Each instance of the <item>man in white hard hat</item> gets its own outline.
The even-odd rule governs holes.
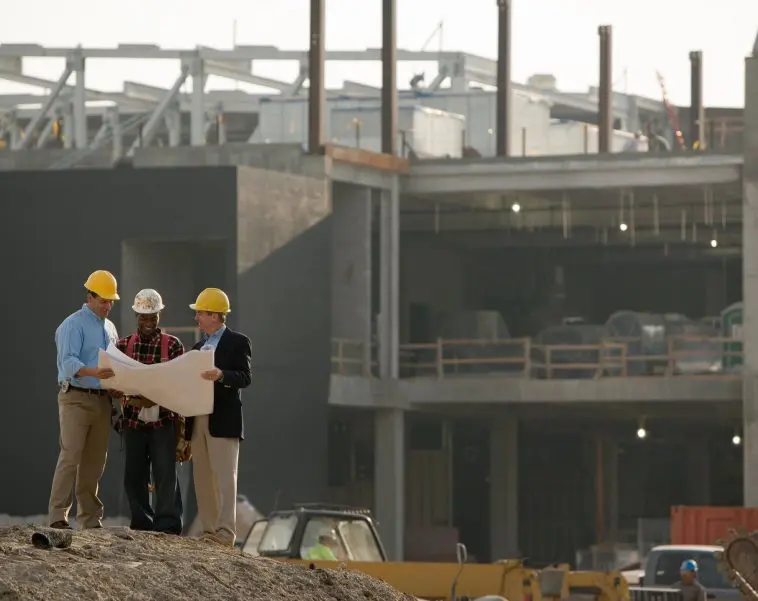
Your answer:
[[[105,269],[91,273],[84,284],[86,300],[82,307],[64,320],[55,332],[59,392],[58,405],[60,451],[51,487],[48,512],[49,525],[54,528],[69,529],[69,514],[73,501],[74,486],[78,506],[77,521],[83,528],[102,528],[103,505],[98,496],[99,481],[105,468],[111,424],[112,395],[117,393],[107,390],[107,380],[115,375],[112,370],[98,367],[98,353],[117,340],[117,330],[108,317],[115,301],[119,300],[116,277]]]
[[[125,451],[124,488],[130,508],[132,529],[154,531],[179,535],[182,531],[182,504],[177,475],[177,435],[183,428],[183,418],[143,397],[126,396],[122,400],[122,412],[117,429],[122,433]],[[136,332],[118,341],[117,348],[125,354],[141,363],[150,365],[172,360],[184,354],[184,347],[179,339],[162,331],[159,327],[160,314],[164,307],[161,295],[154,289],[144,289],[137,293],[132,308],[136,316],[137,328]],[[154,508],[151,504],[148,487],[150,480],[151,469],[154,486]]]
[[[205,539],[233,547],[236,537],[237,473],[240,441],[244,439],[244,429],[241,390],[251,384],[251,343],[248,337],[226,326],[226,317],[230,311],[230,303],[227,295],[219,288],[205,288],[190,307],[196,314],[196,321],[204,337],[192,349],[214,352],[214,368],[203,373],[200,377],[214,382],[214,408],[212,414],[187,419],[187,436],[191,438],[193,458],[193,473],[198,512]]]

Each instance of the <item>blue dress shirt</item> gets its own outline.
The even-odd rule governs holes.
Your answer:
[[[55,333],[55,341],[57,349],[58,384],[62,384],[68,381],[73,386],[83,388],[101,388],[101,382],[97,378],[89,377],[78,378],[74,376],[82,367],[93,368],[97,367],[99,350],[105,350],[110,343],[116,344],[118,337],[116,327],[110,320],[99,318],[85,303],[81,309],[70,315],[60,324]]]
[[[205,335],[203,341],[201,349],[204,350],[215,350],[222,336],[226,329],[226,325],[222,325],[221,328],[209,336]]]

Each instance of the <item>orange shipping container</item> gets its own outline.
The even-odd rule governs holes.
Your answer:
[[[671,511],[671,545],[716,545],[718,540],[725,537],[729,529],[743,527],[749,531],[758,530],[758,508],[701,506],[672,506]]]

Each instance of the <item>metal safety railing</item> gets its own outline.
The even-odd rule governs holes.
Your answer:
[[[332,372],[341,375],[357,375],[369,377],[378,375],[378,360],[376,356],[376,345],[368,345],[360,341],[342,338],[334,338],[332,341]]]
[[[406,344],[401,345],[399,366],[401,377],[449,377],[483,375],[487,374],[532,379],[594,379],[620,377],[738,378],[742,362],[742,342],[733,338],[673,335],[662,340],[650,341],[638,338],[607,338],[592,344],[542,344],[528,338],[500,339],[439,339],[435,342]],[[332,343],[332,369],[334,374],[370,377],[378,374],[376,349],[356,340],[334,339]]]

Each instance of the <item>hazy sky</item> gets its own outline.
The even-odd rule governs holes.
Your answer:
[[[758,0],[633,0],[513,0],[513,80],[523,82],[533,73],[554,73],[562,90],[583,91],[597,83],[598,47],[597,27],[601,24],[613,24],[614,89],[659,98],[661,94],[656,78],[657,69],[665,76],[671,100],[678,104],[689,104],[689,50],[703,50],[706,105],[743,106],[743,66],[758,31]],[[4,0],[13,7],[2,11],[0,22],[0,41],[7,43],[37,43],[50,46],[113,46],[119,43],[151,43],[165,47],[188,48],[198,45],[231,47],[235,20],[238,44],[275,45],[285,49],[308,49],[309,0],[132,0],[125,2],[94,0]],[[440,21],[444,22],[443,35],[432,40],[427,49],[458,50],[495,58],[497,45],[496,0],[398,0],[398,46],[413,50],[421,49]],[[381,45],[381,0],[327,0],[327,49],[359,49]],[[179,68],[171,63],[91,61],[88,65],[88,86],[108,90],[119,89],[125,79],[169,88]],[[338,86],[344,78],[379,85],[379,66],[370,63],[332,64],[327,69],[327,86]],[[63,65],[53,59],[27,61],[28,72],[55,79]],[[297,65],[258,64],[254,72],[271,77],[294,79]],[[0,82],[0,92],[33,92],[29,88]],[[406,82],[421,66],[411,65],[398,69],[400,77]],[[212,78],[208,88],[228,88],[231,84]],[[425,65],[428,82],[433,76],[434,64]]]

